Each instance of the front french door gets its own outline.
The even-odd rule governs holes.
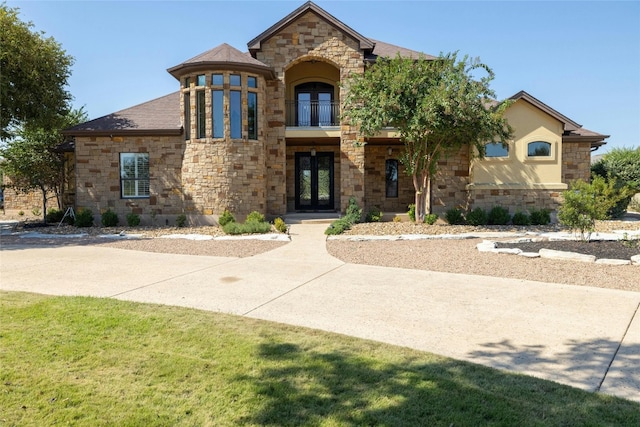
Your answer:
[[[334,154],[325,152],[300,152],[296,154],[296,174],[295,189],[296,193],[295,206],[296,210],[334,210]]]

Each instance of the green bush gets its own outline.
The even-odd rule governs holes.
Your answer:
[[[287,226],[285,222],[282,218],[278,217],[274,219],[274,228],[278,231],[282,233],[286,233],[287,231]]]
[[[218,222],[221,227],[223,227],[227,224],[232,222],[236,222],[235,217],[229,212],[230,211],[225,209],[223,213],[219,216]]]
[[[461,210],[456,208],[453,208],[448,210],[445,214],[445,219],[449,224],[454,225],[464,224],[465,220],[463,214]]]
[[[615,182],[607,181],[602,177],[598,176],[594,176],[591,183],[587,183],[582,180],[575,181],[570,185],[569,189],[563,192],[564,203],[561,206],[558,212],[558,218],[561,223],[574,231],[579,231],[582,240],[589,240],[591,234],[595,229],[595,221],[607,219],[607,212],[619,201],[617,197],[618,192],[615,188]]]
[[[62,219],[64,215],[64,212],[55,208],[52,208],[47,211],[46,218],[46,222],[49,223],[59,223]]]
[[[94,217],[92,211],[89,209],[83,209],[76,213],[74,225],[77,227],[89,227],[93,226]]]
[[[114,227],[118,225],[119,221],[117,214],[113,211],[109,209],[102,214],[101,218],[101,222],[104,227]]]
[[[508,224],[511,220],[511,216],[509,213],[508,209],[504,208],[500,206],[495,206],[488,212],[488,225],[504,225]]]
[[[424,222],[430,225],[433,225],[438,219],[438,215],[436,214],[426,214],[425,217]]]
[[[176,223],[177,227],[181,228],[185,227],[187,222],[187,218],[185,214],[181,214],[176,217]]]
[[[488,216],[485,210],[479,207],[478,207],[473,210],[467,214],[466,219],[467,223],[474,226],[480,226],[487,225],[488,221]]]
[[[518,211],[514,214],[512,220],[513,225],[523,226],[527,226],[531,225],[531,221],[530,217],[527,213]]]
[[[380,209],[376,206],[372,207],[367,214],[366,218],[366,222],[380,222],[382,218],[383,215]]]
[[[414,222],[416,221],[415,215],[416,211],[416,207],[415,204],[412,204],[408,205],[408,215],[411,221]]]
[[[359,207],[354,196],[350,197],[348,206],[346,212],[345,216],[351,224],[355,224],[361,222],[362,214],[362,208]]]
[[[223,231],[227,234],[233,235],[248,234],[262,234],[267,233],[271,230],[271,226],[268,222],[248,221],[244,223],[230,222],[226,224],[222,227]]]
[[[265,222],[265,218],[264,215],[256,211],[252,211],[247,217],[245,221],[246,222],[261,222],[259,223]]]
[[[329,227],[325,231],[325,235],[338,235],[350,229],[353,224],[344,217],[331,223]]]
[[[133,227],[138,226],[140,223],[140,216],[137,214],[133,213],[129,213],[126,217],[126,221],[128,226]]]
[[[601,176],[606,179],[610,176],[629,185],[640,191],[640,147],[634,148],[616,148],[605,154],[601,160],[592,166],[592,173]]]
[[[40,216],[41,214],[41,213],[40,209],[36,207],[37,208],[33,208],[31,211],[34,216]]]
[[[530,215],[530,219],[531,225],[548,225],[551,221],[551,215],[550,217],[551,211],[548,209],[541,209],[539,210],[531,210]]]

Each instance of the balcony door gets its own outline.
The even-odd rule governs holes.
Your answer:
[[[295,189],[296,193],[295,206],[295,210],[334,210],[334,171],[333,167],[334,163],[334,154],[325,152],[317,152],[314,156],[312,152],[300,152],[296,154],[296,174]]]
[[[316,127],[319,126],[332,126],[334,121],[333,112],[334,86],[326,83],[315,82],[306,83],[296,86],[295,93],[297,105],[296,114],[296,118],[297,126],[303,127],[308,126]]]

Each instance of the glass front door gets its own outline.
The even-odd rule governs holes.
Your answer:
[[[333,163],[334,157],[333,153],[327,153],[319,152],[314,155],[310,152],[296,153],[296,180],[295,184],[296,194],[295,206],[296,210],[330,210],[334,209],[333,175]]]

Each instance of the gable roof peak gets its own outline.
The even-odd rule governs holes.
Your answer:
[[[309,11],[313,12],[341,30],[359,42],[361,49],[370,51],[374,48],[375,43],[362,35],[311,1],[307,1],[299,7],[286,16],[253,39],[248,44],[248,48],[252,53],[261,49],[261,44],[275,34],[280,30],[294,21],[302,15]]]
[[[531,95],[525,91],[522,90],[510,97],[509,99],[516,101],[522,99],[528,102],[561,122],[562,122],[566,131],[575,131],[583,126],[567,117]]]

